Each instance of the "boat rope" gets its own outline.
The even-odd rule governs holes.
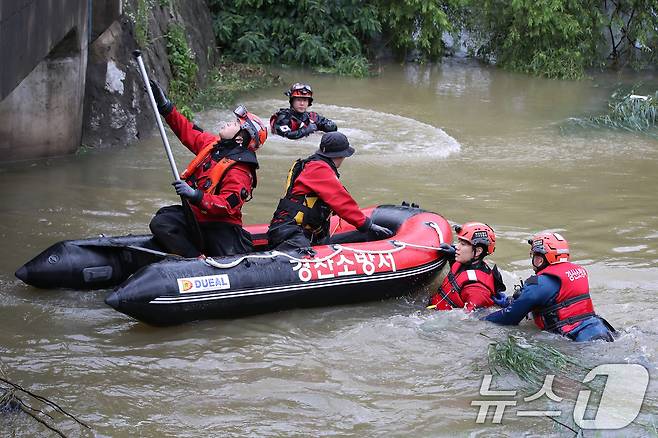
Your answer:
[[[291,262],[300,263],[322,263],[333,258],[345,250],[357,253],[376,254],[391,254],[404,249],[404,246],[397,246],[394,248],[387,250],[367,250],[347,247],[339,244],[330,246],[335,250],[330,254],[321,258],[312,257],[308,258],[299,258],[287,253],[275,250],[265,254],[259,255],[246,255],[228,263],[220,263],[210,257],[206,257],[204,260],[205,263],[216,268],[224,269],[228,269],[238,265],[244,260],[253,259],[272,259],[278,256],[287,257]]]
[[[311,257],[302,259],[281,251],[273,251],[263,254],[252,255],[248,254],[228,263],[221,263],[215,260],[211,257],[206,257],[203,261],[210,266],[221,269],[228,269],[237,266],[245,260],[258,259],[272,259],[279,256],[288,258],[291,262],[300,263],[321,263],[326,261],[332,259],[343,251],[350,251],[355,253],[368,254],[392,254],[400,251],[408,247],[413,248],[432,250],[438,250],[439,247],[420,245],[391,239],[390,243],[396,248],[385,250],[372,250],[348,247],[340,244],[330,245],[335,251],[325,257],[319,258]],[[425,224],[436,231],[439,238],[439,242],[443,244],[443,234],[437,224],[433,222],[428,222]]]
[[[415,244],[394,240],[393,243],[404,247],[409,247],[422,249],[433,250],[437,250],[441,249],[438,247],[428,246]]]

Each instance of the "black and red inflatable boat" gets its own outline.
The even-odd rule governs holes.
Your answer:
[[[196,320],[214,318],[229,318],[290,308],[350,303],[406,295],[427,284],[446,263],[437,249],[440,243],[452,241],[452,232],[448,222],[440,215],[409,206],[385,205],[362,210],[376,223],[391,229],[396,233],[390,239],[355,243],[338,243],[313,247],[313,253],[267,251],[266,225],[255,225],[246,227],[252,234],[257,251],[248,254],[202,259],[188,259],[164,254],[150,236],[129,236],[66,241],[53,245],[18,270],[15,275],[28,284],[43,288],[65,288],[84,289],[105,288],[120,284],[106,299],[106,303],[121,312],[152,325],[171,325]],[[355,231],[351,225],[332,218],[332,240],[342,242]]]

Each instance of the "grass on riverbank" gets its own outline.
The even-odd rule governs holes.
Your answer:
[[[277,75],[270,72],[260,65],[246,64],[237,63],[223,60],[214,70],[209,73],[210,79],[209,84],[204,88],[196,93],[196,95],[189,105],[192,111],[197,112],[213,107],[228,107],[234,105],[238,96],[242,93],[252,90],[262,88],[278,85],[281,83],[281,78]]]

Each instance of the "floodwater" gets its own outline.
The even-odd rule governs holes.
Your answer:
[[[658,321],[658,141],[644,136],[610,131],[561,131],[566,119],[604,111],[608,97],[617,85],[641,80],[654,91],[658,85],[656,78],[603,75],[579,82],[531,78],[469,63],[449,62],[439,65],[384,66],[376,78],[354,79],[292,71],[282,71],[283,82],[308,81],[315,87],[313,109],[336,121],[358,151],[341,166],[342,181],[362,206],[411,200],[456,222],[485,221],[497,231],[497,250],[490,259],[502,269],[508,287],[531,274],[526,240],[534,231],[558,230],[570,241],[573,260],[587,266],[595,306],[620,332],[614,344],[594,343],[577,345],[535,329],[527,320],[518,327],[497,327],[459,311],[440,313],[423,310],[429,290],[404,298],[356,305],[287,311],[234,320],[205,321],[168,328],[151,328],[111,309],[102,302],[108,291],[45,291],[26,286],[13,276],[14,269],[51,244],[64,239],[147,232],[149,219],[159,207],[176,202],[169,167],[157,136],[125,148],[0,167],[0,233],[3,253],[0,262],[0,367],[9,379],[51,399],[92,426],[96,436],[538,436],[573,436],[573,432],[546,416],[523,416],[519,411],[559,409],[558,421],[575,429],[572,413],[577,394],[562,382],[553,387],[560,403],[544,397],[532,402],[523,399],[538,392],[507,372],[494,377],[491,389],[516,391],[514,396],[481,396],[480,385],[488,372],[487,344],[514,334],[555,348],[591,368],[604,363],[641,364],[652,376],[639,416],[628,428],[614,431],[584,431],[585,436],[656,436]],[[294,142],[271,136],[260,153],[259,186],[245,210],[246,223],[269,222],[291,162],[316,150],[320,135]],[[286,104],[283,86],[242,96],[243,103],[264,119]],[[25,416],[0,414],[0,435],[35,436],[46,431]],[[482,400],[516,400],[516,406],[507,408],[501,424],[475,423],[479,408],[470,402]],[[210,130],[231,111],[218,108],[198,115],[198,124]],[[74,437],[91,434],[61,416],[54,416],[61,430]],[[171,136],[178,167],[182,169],[192,156]],[[622,381],[628,388],[638,386],[636,381]],[[584,374],[568,377],[582,383]]]

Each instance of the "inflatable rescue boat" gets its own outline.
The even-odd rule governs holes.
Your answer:
[[[95,239],[66,241],[55,244],[17,270],[16,277],[36,287],[86,289],[105,288],[120,284],[105,300],[108,305],[125,314],[152,325],[171,325],[202,319],[235,317],[297,307],[320,306],[374,300],[409,294],[430,282],[446,262],[436,249],[442,242],[452,242],[452,232],[448,222],[441,216],[413,206],[385,205],[362,210],[376,223],[394,230],[394,236],[384,240],[350,243],[348,239],[356,233],[352,226],[332,217],[332,244],[313,247],[311,253],[267,251],[266,225],[255,225],[246,227],[252,234],[256,251],[248,254],[201,259],[187,259],[163,253],[151,236],[100,237]]]

